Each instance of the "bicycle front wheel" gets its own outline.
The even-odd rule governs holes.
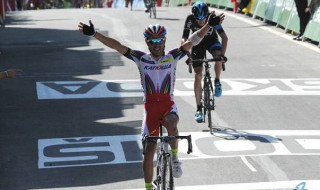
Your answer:
[[[171,157],[169,156],[164,156],[163,159],[161,178],[161,190],[173,190],[174,185],[173,178],[172,168]]]
[[[212,80],[205,80],[203,89],[204,101],[203,99],[205,118],[207,114],[207,117],[208,129],[209,127],[211,132],[212,130],[212,120],[211,111],[212,111],[214,106],[213,103],[213,99],[211,97],[213,93],[213,87],[211,81]]]

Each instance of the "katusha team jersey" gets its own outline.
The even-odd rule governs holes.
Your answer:
[[[188,53],[180,48],[176,48],[163,55],[159,60],[155,60],[151,55],[137,50],[133,50],[129,49],[124,55],[126,57],[134,61],[137,65],[139,69],[141,80],[141,84],[143,89],[144,95],[144,102],[166,101],[169,100],[173,101],[173,97],[175,81],[176,77],[176,66],[178,61]]]

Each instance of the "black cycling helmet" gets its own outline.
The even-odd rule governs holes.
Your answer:
[[[192,13],[197,20],[202,20],[206,18],[209,12],[208,5],[207,7],[206,3],[202,2],[197,2],[192,5]]]
[[[164,26],[157,24],[153,25],[149,25],[146,29],[145,27],[144,36],[146,38],[148,38],[152,36],[165,36],[166,34],[166,30]]]

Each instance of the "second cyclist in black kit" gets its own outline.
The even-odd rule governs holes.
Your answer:
[[[220,77],[222,69],[222,65],[228,59],[224,56],[226,52],[227,46],[228,38],[225,32],[220,24],[210,29],[209,31],[198,45],[194,46],[191,51],[191,59],[204,59],[207,50],[215,59],[220,57],[223,59],[221,61],[217,61],[214,66],[215,76],[214,84],[215,88],[215,96],[219,98],[222,94],[222,89],[220,81]],[[182,43],[186,41],[189,37],[191,31],[193,33],[198,30],[205,24],[210,13],[206,4],[202,2],[195,2],[192,7],[192,14],[188,15],[185,22],[182,38]],[[201,83],[202,79],[202,72],[203,68],[202,63],[194,63],[193,68],[195,73],[194,90],[197,108],[197,111],[195,115],[195,120],[198,122],[203,122],[203,116],[201,99],[202,97],[202,87]],[[218,36],[219,35],[221,39],[221,44]],[[190,62],[189,58],[186,62]]]

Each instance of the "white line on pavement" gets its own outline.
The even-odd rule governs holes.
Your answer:
[[[284,181],[268,182],[246,183],[223,184],[209,185],[189,186],[185,186],[175,187],[176,190],[229,190],[260,190],[279,189],[277,190],[284,189],[289,189],[291,190],[295,188],[299,185],[300,189],[304,185],[303,189],[308,190],[319,190],[320,184],[320,180],[310,180],[302,181],[297,180],[293,181]],[[126,189],[129,190],[144,190],[142,189]]]

